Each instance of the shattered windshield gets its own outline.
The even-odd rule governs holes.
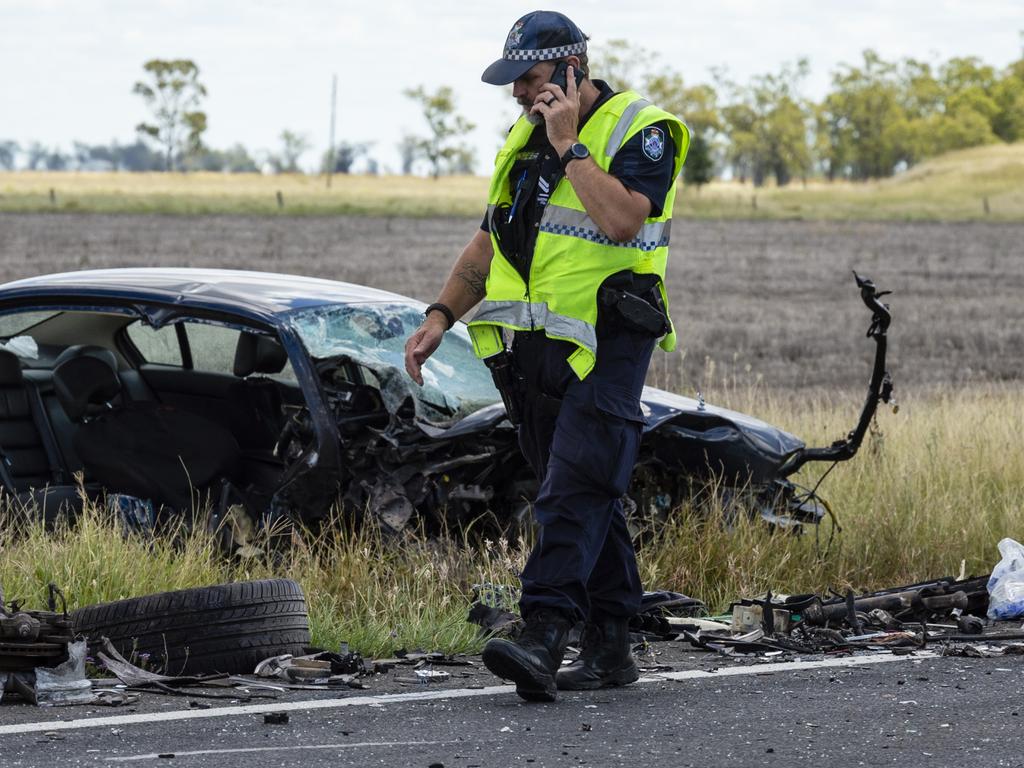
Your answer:
[[[371,370],[380,383],[380,390],[386,407],[393,414],[411,395],[419,417],[434,424],[450,424],[485,406],[501,400],[488,370],[475,355],[465,325],[460,323],[447,333],[438,349],[421,369],[425,385],[421,388],[406,373],[404,365],[405,340],[423,321],[422,309],[416,304],[378,302],[361,304],[332,305],[291,312],[290,320],[311,355],[320,360],[342,356]]]

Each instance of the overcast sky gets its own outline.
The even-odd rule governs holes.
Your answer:
[[[276,148],[283,128],[306,134],[316,149],[303,158],[308,167],[328,145],[330,75],[339,74],[337,140],[374,142],[372,152],[384,168],[398,168],[396,145],[403,133],[423,130],[414,107],[401,91],[416,84],[453,86],[462,112],[477,124],[478,171],[486,170],[502,133],[516,112],[507,89],[484,85],[479,78],[483,68],[499,55],[509,27],[518,16],[536,8],[535,3],[443,0],[433,2],[325,0],[0,0],[0,137],[70,147],[73,139],[92,143],[134,140],[133,126],[147,117],[141,99],[130,91],[149,58],[191,58],[197,62],[209,91],[207,143],[218,148],[240,141],[252,150]],[[829,74],[840,62],[857,62],[863,49],[873,47],[888,59],[909,56],[931,59],[974,54],[999,67],[1021,56],[1024,0],[702,0],[571,0],[546,6],[567,13],[591,38],[591,46],[621,37],[656,51],[691,83],[709,80],[709,68],[725,65],[736,79],[777,69],[782,63],[808,56],[813,71],[804,91],[819,98],[828,88]]]

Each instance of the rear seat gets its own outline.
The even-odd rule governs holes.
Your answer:
[[[59,403],[53,388],[53,371],[62,363],[75,358],[85,356],[94,357],[103,361],[113,369],[118,370],[117,358],[112,351],[104,347],[93,345],[71,345],[62,351],[58,357],[54,360],[50,369],[37,369],[25,371],[25,377],[30,380],[38,392],[45,416],[45,422],[49,425],[60,455],[64,461],[64,466],[70,468],[72,473],[83,472],[83,464],[74,447],[72,438],[77,428],[70,420]],[[117,372],[124,385],[124,393],[132,399],[151,399],[137,375],[127,381],[126,372]],[[91,479],[87,474],[85,480],[89,483]]]
[[[7,491],[23,504],[38,503],[46,520],[52,522],[61,510],[73,511],[80,507],[76,488],[70,484],[71,475],[61,458],[49,423],[44,414],[42,401],[34,384],[25,379],[17,356],[6,350],[0,350],[0,480]]]

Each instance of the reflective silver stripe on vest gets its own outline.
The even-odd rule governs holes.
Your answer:
[[[594,327],[583,321],[571,318],[551,312],[544,302],[531,303],[515,301],[497,301],[485,300],[470,323],[499,323],[524,329],[543,328],[551,335],[573,340],[596,355],[597,345],[596,332]]]
[[[639,112],[646,107],[651,105],[651,102],[641,98],[629,104],[620,117],[611,134],[609,140],[605,153],[609,158],[613,158],[620,147],[631,124]]]
[[[659,222],[647,222],[643,224],[635,237],[625,242],[614,241],[604,234],[586,212],[548,203],[544,212],[539,231],[584,239],[598,244],[639,249],[643,251],[652,251],[658,248],[668,246],[670,239],[671,220]]]

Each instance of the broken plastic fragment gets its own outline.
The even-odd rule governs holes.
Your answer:
[[[34,685],[35,695],[35,703],[39,706],[62,706],[92,703],[95,698],[90,681],[86,678],[85,671],[86,641],[82,640],[68,645],[68,660],[52,669],[43,667],[36,668]]]

